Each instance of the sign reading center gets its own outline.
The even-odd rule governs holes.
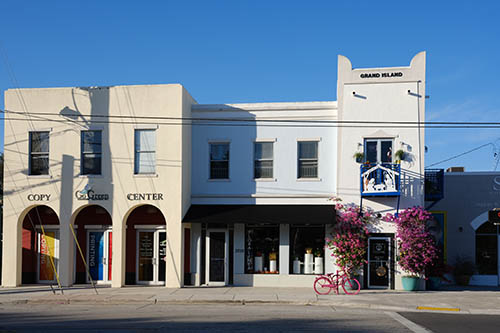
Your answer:
[[[163,193],[130,193],[128,194],[127,195],[127,199],[132,201],[143,200],[163,200]]]

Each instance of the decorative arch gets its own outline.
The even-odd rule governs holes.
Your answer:
[[[21,284],[47,283],[56,282],[56,275],[54,268],[58,271],[59,256],[58,252],[59,242],[59,218],[55,210],[51,207],[47,205],[32,205],[24,210],[20,216],[21,241],[19,246],[21,246]],[[41,225],[45,232],[45,235],[42,231]]]
[[[77,241],[79,247],[76,251],[75,273],[74,275],[75,283],[81,284],[90,282],[85,265],[86,262],[93,282],[111,283],[112,274],[112,217],[105,207],[98,204],[88,204],[80,207],[74,212],[71,221],[74,226]]]
[[[124,218],[124,226],[126,226],[126,245],[125,254],[126,260],[125,273],[125,284],[136,284],[140,281],[148,282],[140,277],[146,273],[140,270],[147,266],[149,271],[152,262],[156,273],[149,272],[145,275],[153,274],[152,284],[161,284],[161,280],[165,281],[165,262],[159,256],[160,250],[157,248],[161,242],[167,241],[165,231],[167,224],[166,219],[163,213],[157,206],[150,204],[139,204],[129,209]],[[145,247],[147,241],[151,242],[151,254]],[[148,260],[151,256],[151,262]]]
[[[488,221],[488,211],[486,211],[484,212],[472,220],[470,224],[474,231],[475,231],[484,223]]]

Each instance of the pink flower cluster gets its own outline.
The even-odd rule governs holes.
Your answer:
[[[424,274],[426,269],[434,265],[438,258],[438,250],[432,235],[426,230],[426,221],[432,219],[432,215],[421,207],[412,207],[400,212],[398,216],[387,215],[385,218],[386,221],[393,221],[396,225],[397,229],[398,247],[399,252],[398,261],[402,269],[412,275],[418,276]]]
[[[331,235],[331,238],[326,238],[327,245],[332,251],[332,255],[335,259],[336,265],[345,271],[357,271],[366,261],[368,226],[371,222],[372,214],[366,211],[360,212],[359,206],[354,205],[346,206],[338,202],[335,207],[337,211],[337,222]]]

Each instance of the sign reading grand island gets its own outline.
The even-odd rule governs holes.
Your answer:
[[[399,77],[403,77],[403,72],[381,72],[383,73],[377,72],[373,72],[375,73],[362,73],[360,74],[360,78],[364,79],[367,78],[386,78]]]

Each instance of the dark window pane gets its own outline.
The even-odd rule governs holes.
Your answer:
[[[48,155],[43,154],[45,155],[32,155],[30,161],[30,174],[33,175],[48,175],[49,165],[49,160]]]
[[[82,174],[100,175],[101,173],[101,155],[93,154],[83,154]]]
[[[476,235],[476,263],[478,270],[479,274],[484,275],[497,275],[498,271],[497,268],[497,262],[498,250],[497,246],[498,236],[496,235]]]
[[[318,155],[317,156],[317,151],[318,143],[316,142],[299,142],[299,158],[301,159],[305,158],[310,159],[316,159]]]
[[[31,152],[49,152],[49,132],[32,132],[30,133],[31,139]]]
[[[301,178],[317,178],[318,176],[318,164],[317,160],[313,161],[299,161],[299,173],[298,177]]]
[[[384,163],[392,163],[392,153],[393,155],[392,148],[392,141],[381,141],[381,162]]]
[[[246,261],[245,266],[245,272],[250,274],[269,273],[279,273],[279,225],[246,225],[245,254]]]
[[[365,145],[365,161],[372,163],[376,163],[378,162],[377,151],[377,142],[375,141],[367,141]]]
[[[101,131],[83,131],[82,134],[82,138],[83,146],[82,148],[84,152],[88,152],[99,153],[101,152]]]
[[[273,143],[271,142],[257,142],[259,143],[255,143],[255,159],[272,159],[273,157]]]
[[[273,161],[271,160],[269,161],[255,161],[255,168],[254,172],[255,174],[255,178],[272,178],[273,176]]]
[[[228,179],[229,177],[229,162],[227,161],[222,162],[212,161],[210,165],[210,179]]]
[[[223,143],[225,144],[210,144],[210,159],[213,161],[229,160],[229,144]]]

